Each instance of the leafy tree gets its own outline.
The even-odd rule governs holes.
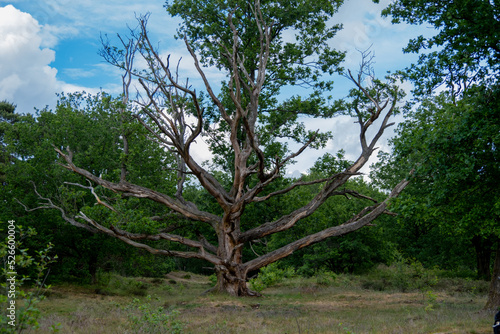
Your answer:
[[[363,272],[380,263],[391,263],[395,250],[393,244],[389,241],[384,230],[385,223],[383,218],[378,218],[376,224],[371,224],[366,228],[350,234],[342,235],[336,238],[330,238],[294,253],[290,257],[283,261],[283,266],[295,267],[302,275],[313,275],[323,270],[339,273],[358,273]],[[360,193],[368,197],[364,199],[359,198],[355,201],[351,194],[347,193],[342,197],[338,196],[330,198],[312,215],[298,222],[292,230],[271,236],[265,243],[266,249],[272,251],[288,244],[301,236],[315,233],[331,226],[339,225],[350,218],[353,214],[372,204],[371,199],[383,200],[384,195],[371,188],[358,177],[344,185],[355,194]],[[282,200],[287,204],[296,201],[305,201],[313,197],[314,193],[318,191],[318,187],[311,186],[291,193]],[[258,254],[262,253],[261,248],[259,244],[252,246]]]
[[[393,77],[384,82],[372,77],[369,58],[364,58],[358,74],[344,73],[355,85],[347,100],[331,103],[324,97],[333,83],[321,77],[343,70],[338,66],[344,55],[330,48],[328,43],[340,26],[327,27],[327,23],[342,1],[169,1],[166,6],[170,14],[180,16],[183,21],[177,35],[184,40],[204,85],[204,92],[199,92],[178,80],[179,73],[172,71],[169,58],[163,59],[148,34],[146,17],[140,17],[138,29],[132,30],[129,38],[120,37],[121,47],[115,47],[105,40],[102,52],[106,60],[124,71],[124,83],[133,75],[141,85],[141,98],[128,105],[134,116],[147,131],[151,142],[175,155],[177,176],[175,191],[161,188],[161,184],[144,183],[142,178],[155,177],[163,163],[133,179],[124,161],[133,162],[131,153],[123,150],[120,177],[101,174],[79,163],[77,152],[58,143],[56,150],[66,169],[86,178],[90,183],[78,186],[94,194],[98,206],[80,205],[76,211],[63,213],[65,219],[72,224],[98,230],[134,246],[159,255],[206,260],[214,266],[217,277],[216,290],[235,295],[257,295],[246,286],[247,274],[288,256],[295,251],[334,236],[344,235],[368,224],[386,211],[389,199],[398,195],[408,183],[404,179],[384,201],[369,200],[372,204],[349,214],[343,224],[332,223],[309,235],[302,236],[279,248],[261,256],[245,257],[243,251],[246,245],[271,235],[291,229],[301,220],[310,216],[331,197],[349,194],[356,198],[368,198],[344,187],[346,182],[364,166],[375,149],[376,142],[390,124],[389,119],[397,110],[396,103],[403,95]],[[329,118],[340,113],[352,115],[359,122],[361,154],[354,162],[340,171],[315,180],[298,180],[290,184],[281,181],[284,168],[306,149],[322,147],[331,135],[306,129],[300,118],[304,116]],[[246,219],[246,208],[254,204],[257,211],[271,200],[302,186],[321,185],[310,200],[289,207],[286,214],[270,215],[262,224]],[[212,166],[200,165],[192,155],[192,146],[202,138],[206,139],[215,158]],[[157,222],[150,216],[127,205],[148,198],[167,221]],[[201,65],[214,65],[227,75],[217,95]],[[189,199],[188,175],[203,189],[210,205]],[[297,95],[280,102],[277,97],[281,89],[308,87],[308,97]],[[297,142],[302,146],[293,153],[280,138]],[[135,54],[141,56],[146,68],[132,67]],[[61,209],[57,204],[45,199],[45,207]],[[180,225],[175,234],[164,227],[169,225]],[[99,156],[108,159],[114,158],[103,150]],[[367,130],[376,127],[372,138],[367,137]],[[125,203],[121,197],[131,198]]]
[[[121,102],[113,99],[108,95],[88,96],[80,93],[61,96],[55,111],[42,110],[36,115],[18,115],[15,123],[3,123],[5,152],[11,157],[10,164],[5,166],[5,178],[0,195],[0,219],[7,221],[13,219],[25,226],[36,227],[38,235],[28,240],[30,248],[37,249],[49,240],[53,243],[56,251],[60,258],[51,280],[61,280],[96,281],[98,268],[114,269],[124,274],[136,274],[159,275],[139,262],[151,262],[152,255],[133,252],[120,242],[106,237],[85,225],[81,229],[68,225],[56,211],[38,211],[27,214],[22,205],[28,208],[38,207],[38,198],[32,189],[35,184],[37,193],[58,203],[60,207],[70,214],[74,212],[82,202],[92,202],[93,197],[70,183],[85,184],[81,178],[57,165],[57,154],[51,144],[56,143],[71,147],[78,156],[79,164],[110,178],[120,176],[120,158],[122,151],[120,136],[122,115],[116,111]],[[136,163],[129,166],[130,177],[140,177],[144,183],[169,189],[168,180],[175,178],[169,170],[159,170],[168,166],[170,156],[145,140],[142,126],[128,127],[130,143],[135,147],[129,153]],[[165,260],[156,264],[158,271],[172,269],[173,265],[172,261]],[[154,171],[151,176],[144,176],[142,168]],[[144,210],[145,215],[150,208],[136,205],[135,210]]]
[[[378,179],[391,180],[394,184],[398,174],[412,167],[415,168],[415,182],[399,200],[401,208],[425,229],[424,223],[430,221],[439,222],[441,231],[475,244],[478,252],[478,275],[483,278],[489,278],[490,257],[482,258],[479,254],[488,252],[488,247],[482,250],[478,243],[486,243],[497,233],[495,229],[498,214],[495,208],[498,199],[498,153],[496,149],[499,141],[496,91],[478,91],[466,99],[462,99],[455,105],[450,97],[445,94],[423,101],[422,105],[408,115],[408,119],[399,126],[398,137],[392,140],[393,149],[392,156],[384,155],[380,166],[384,166],[377,175]]]
[[[414,53],[421,53],[418,63],[413,65],[405,71],[415,84],[417,93],[425,95],[431,92],[437,87],[444,84],[454,96],[464,91],[470,86],[478,84],[487,85],[497,80],[500,67],[500,6],[497,1],[469,0],[448,1],[444,0],[435,1],[419,0],[398,0],[389,5],[382,13],[393,17],[393,23],[405,22],[411,24],[430,24],[437,29],[437,34],[430,37],[419,36],[411,40],[404,51]]]
[[[359,273],[367,270],[379,263],[388,263],[392,260],[395,250],[392,243],[386,238],[384,218],[378,218],[376,224],[371,224],[369,228],[362,229],[357,232],[329,239],[296,252],[279,263],[283,267],[294,267],[303,275],[312,275],[322,271]],[[286,245],[301,236],[315,233],[333,225],[338,225],[349,219],[356,212],[360,211],[374,200],[382,201],[386,195],[378,191],[365,182],[360,176],[348,181],[344,186],[353,191],[350,193],[346,192],[345,196],[337,196],[330,198],[310,216],[298,222],[293,229],[272,236],[254,244],[251,249],[259,254],[277,249]],[[321,184],[312,184],[312,185],[295,189],[276,201],[269,203],[270,211],[276,215],[287,213],[288,208],[309,202],[321,188]],[[343,151],[339,151],[335,156],[327,153],[315,163],[309,174],[303,177],[304,181],[313,180],[326,177],[331,174],[341,172],[350,166],[351,162],[344,159]],[[264,213],[263,207],[256,210],[255,219]],[[366,198],[361,198],[357,194],[364,194]],[[249,207],[246,211],[251,211],[253,207]]]
[[[5,148],[4,137],[5,127],[9,124],[13,124],[16,120],[18,116],[15,112],[16,106],[9,102],[4,100],[5,101],[0,101],[0,163],[0,184],[3,184],[5,181],[5,175],[6,163],[12,160],[12,157],[8,155]]]
[[[398,199],[398,206],[405,215],[402,219],[411,219],[404,224],[422,228],[427,228],[445,237],[440,243],[452,236],[458,244],[468,244],[476,250],[478,277],[487,279],[491,278],[490,270],[491,246],[498,238],[500,230],[499,202],[500,156],[497,148],[500,143],[500,128],[498,87],[493,90],[469,89],[467,97],[454,104],[451,97],[446,94],[424,100],[421,106],[409,114],[407,120],[400,125],[397,137],[392,140],[393,152],[383,157],[377,177],[386,181],[386,185],[396,182],[397,174],[410,168],[415,168],[414,179],[406,194]]]
[[[25,248],[24,240],[37,234],[35,230],[30,228],[25,231],[22,226],[18,225],[10,229],[15,232],[16,238],[8,240],[8,236],[12,235],[0,228],[0,235],[3,241],[0,247],[0,255],[2,259],[2,264],[0,272],[2,295],[0,295],[0,304],[3,310],[7,311],[0,321],[2,328],[2,333],[20,333],[26,329],[38,329],[39,325],[40,311],[36,305],[45,298],[44,294],[51,288],[46,283],[46,279],[49,272],[49,266],[58,259],[57,255],[53,256],[51,252],[53,245],[49,243],[35,253]],[[26,287],[31,285],[31,291],[26,291],[18,287],[22,286]],[[12,226],[11,224],[2,222],[1,225]]]
[[[471,127],[466,129],[453,122],[455,130],[462,129],[462,134],[454,133],[453,140],[458,140],[472,156],[466,158],[462,155],[462,166],[472,168],[463,173],[451,170],[446,187],[457,190],[456,185],[465,185],[461,181],[472,172],[476,174],[476,179],[469,178],[469,188],[462,189],[464,194],[478,191],[476,186],[487,186],[484,190],[491,189],[488,182],[498,166],[496,162],[496,136],[494,127],[485,116],[494,119],[498,109],[498,76],[500,68],[500,49],[499,45],[500,7],[497,1],[468,0],[450,1],[398,0],[385,9],[384,15],[392,15],[394,23],[403,22],[414,24],[430,24],[437,29],[437,34],[427,38],[422,36],[412,39],[405,50],[409,52],[421,52],[418,63],[407,69],[408,76],[415,84],[417,97],[425,99],[437,86],[445,84],[450,100],[460,110],[458,118],[464,117],[464,124]],[[487,215],[492,212],[489,207],[475,201],[470,201],[475,204],[462,206],[466,202],[460,202],[457,208],[471,220],[482,221],[482,225],[499,218],[494,215]],[[497,253],[492,280],[487,308],[496,308],[500,305],[500,244],[498,241]],[[464,138],[467,132],[478,135],[488,133],[491,137],[476,140],[471,136],[467,142]],[[477,229],[482,235],[489,234],[498,236],[496,229],[492,227],[487,233],[481,226]],[[448,159],[449,166],[459,166],[457,159]],[[486,159],[484,167],[477,165],[482,159]],[[486,202],[491,204],[490,199],[496,196],[494,191]],[[475,111],[468,111],[472,108],[480,110],[482,114]],[[445,142],[449,137],[442,137],[440,142]],[[463,115],[473,115],[478,118],[473,118]]]

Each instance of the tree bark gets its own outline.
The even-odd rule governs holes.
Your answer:
[[[89,259],[88,265],[90,276],[91,274],[91,281],[94,285],[98,283],[97,277],[98,261],[98,253],[91,252]]]
[[[484,308],[485,310],[498,311],[500,304],[500,239],[497,244],[494,267],[489,290],[488,300]]]
[[[242,253],[243,244],[238,242],[236,236],[240,228],[240,223],[239,218],[232,219],[231,214],[226,213],[223,219],[218,232],[218,243],[217,256],[221,259],[221,263],[215,266],[217,280],[217,284],[213,290],[219,293],[226,293],[235,296],[259,296],[259,294],[248,289],[246,282],[248,269],[247,271],[243,264]]]
[[[228,294],[234,296],[261,296],[259,293],[248,288],[247,283],[247,271],[242,268],[244,267],[240,264],[232,264],[234,265],[216,266],[217,284],[213,290],[218,293],[223,293]]]
[[[486,238],[486,239],[479,236],[473,236],[472,240],[476,253],[477,278],[480,279],[489,280],[491,277],[491,270],[490,270],[492,250],[493,243],[490,239]]]

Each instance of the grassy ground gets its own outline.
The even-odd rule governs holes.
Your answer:
[[[320,282],[316,279],[292,278],[264,290],[262,298],[235,298],[231,296],[203,294],[211,285],[208,278],[187,273],[172,273],[164,279],[131,279],[112,277],[107,281],[107,287],[55,286],[48,298],[39,305],[42,312],[40,327],[35,333],[50,333],[52,325],[60,323],[60,333],[167,333],[170,329],[154,327],[168,322],[172,332],[183,333],[391,333],[492,333],[492,314],[480,311],[486,300],[486,283],[454,279],[443,279],[431,289],[427,288],[403,293],[395,289],[382,289],[379,284],[369,284],[367,278],[341,275],[328,282]],[[178,313],[168,315],[173,310]]]

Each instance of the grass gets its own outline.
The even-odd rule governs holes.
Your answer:
[[[193,274],[172,273],[164,279],[135,278],[136,283],[127,282],[130,278],[111,277],[109,283],[121,281],[122,291],[116,288],[112,294],[98,294],[95,287],[70,286],[56,286],[49,297],[41,303],[42,317],[37,333],[51,333],[51,325],[60,323],[61,333],[155,333],[145,327],[134,327],[130,316],[132,301],[136,297],[136,305],[148,305],[148,310],[159,310],[164,313],[176,310],[178,314],[172,316],[173,324],[182,324],[183,333],[345,333],[491,333],[492,314],[480,311],[486,300],[486,282],[457,279],[441,279],[431,288],[402,292],[396,289],[380,289],[380,285],[374,284],[373,290],[367,282],[367,276],[339,275],[327,285],[315,278],[291,278],[264,290],[262,298],[237,298],[224,295],[202,295],[210,286],[209,278]],[[129,286],[138,286],[153,298],[149,301],[142,293],[136,294]],[[143,324],[152,321],[149,317]]]

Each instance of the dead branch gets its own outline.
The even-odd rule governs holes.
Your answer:
[[[343,224],[338,226],[331,227],[319,232],[307,236],[291,243],[283,247],[243,264],[244,267],[247,272],[260,268],[268,264],[276,261],[289,255],[295,251],[334,236],[343,235],[359,229],[370,223],[381,214],[385,213],[387,207],[391,199],[398,196],[408,184],[410,180],[403,180],[396,186],[388,197],[382,202],[376,205],[364,208],[363,210]]]
[[[37,190],[36,185],[32,182],[34,189],[36,194],[40,200],[45,201],[42,205],[35,208],[30,209],[24,204],[17,199],[15,199],[18,203],[24,207],[25,211],[32,212],[41,209],[55,209],[61,212],[62,218],[67,222],[76,227],[82,228],[92,233],[99,233],[99,230],[85,224],[80,223],[73,218],[67,215],[64,209],[59,206],[55,205],[50,198],[46,198],[40,195],[40,194]]]
[[[68,147],[68,154],[66,154],[57,148],[54,149],[56,150],[66,162],[66,164],[60,164],[65,168],[73,171],[78,174],[82,175],[90,181],[114,192],[120,192],[129,196],[140,198],[146,198],[162,204],[166,206],[174,211],[178,212],[187,218],[208,223],[215,227],[216,224],[220,221],[220,217],[217,216],[210,213],[201,211],[193,205],[188,205],[172,198],[164,194],[151,189],[126,182],[115,183],[108,181],[96,176],[84,169],[77,167],[72,160],[72,154]]]
[[[121,240],[130,245],[134,246],[134,247],[143,249],[151,253],[183,258],[196,258],[208,261],[216,265],[220,263],[220,260],[215,256],[209,253],[206,253],[204,247],[199,243],[193,242],[181,237],[181,240],[172,236],[172,241],[181,242],[191,247],[199,248],[199,252],[190,252],[174,251],[161,249],[157,249],[143,243],[139,243],[131,239],[136,235],[128,232],[122,231],[115,227],[109,229],[99,224],[80,211],[78,215],[74,218],[79,218],[84,220],[101,232]],[[143,239],[152,240],[156,240],[148,237],[144,238],[138,237],[137,240]],[[167,238],[166,234],[162,234]],[[156,236],[149,236],[154,238]]]

